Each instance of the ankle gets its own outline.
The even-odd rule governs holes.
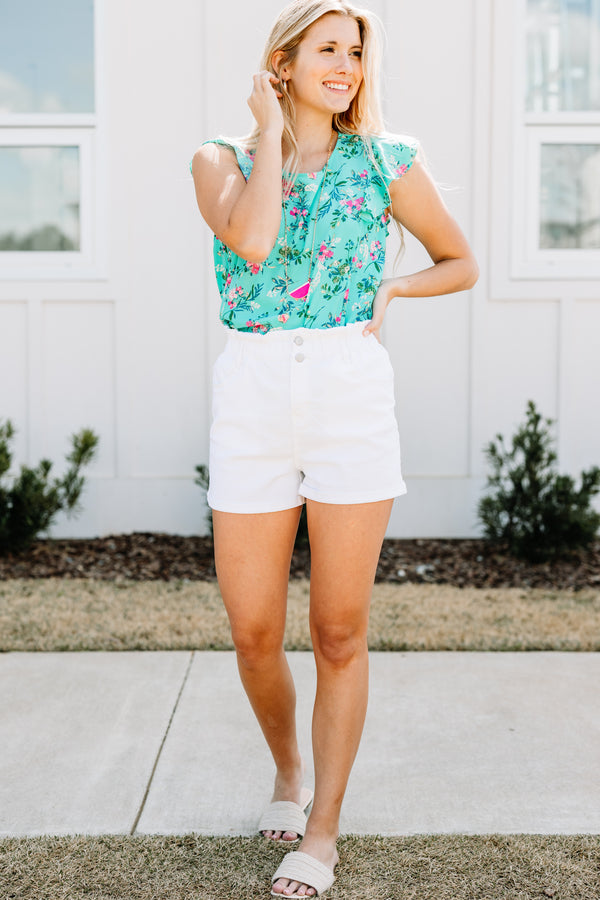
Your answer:
[[[284,763],[280,763],[277,767],[275,779],[277,781],[287,782],[302,779],[304,774],[304,764],[302,759],[299,754],[298,756],[292,758]]]
[[[313,822],[314,814],[314,810],[308,820],[306,831],[304,836],[304,840],[309,842],[322,842],[335,844],[339,837],[339,822],[327,822],[323,821],[317,822]]]

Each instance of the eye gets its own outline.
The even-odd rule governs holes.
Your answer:
[[[360,59],[362,56],[362,52],[361,50],[357,50],[353,52],[353,54],[355,57]]]
[[[332,47],[325,47],[327,48],[323,48],[321,52],[330,52],[328,51],[334,52],[334,48]]]

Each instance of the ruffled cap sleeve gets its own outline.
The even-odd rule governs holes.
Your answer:
[[[387,135],[380,137],[372,137],[372,145],[373,153],[387,188],[394,181],[406,174],[412,166],[416,157],[418,149],[418,141],[412,137],[400,135]]]

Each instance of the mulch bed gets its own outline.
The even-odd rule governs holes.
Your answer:
[[[157,533],[135,533],[93,539],[37,540],[28,551],[0,557],[0,580],[12,578],[85,578],[105,580],[215,580],[212,538],[196,536],[186,537]],[[485,540],[403,539],[385,539],[375,580],[382,582],[402,583],[407,581],[468,587],[533,587],[547,589],[580,589],[600,587],[600,541],[596,541],[591,549],[574,554],[567,559],[537,564],[517,560]],[[310,553],[305,544],[295,550],[291,568],[291,577],[304,578],[310,575]]]

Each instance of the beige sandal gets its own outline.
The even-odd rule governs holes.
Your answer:
[[[272,878],[272,883],[282,878],[308,885],[317,891],[316,896],[320,896],[331,887],[335,880],[334,873],[318,860],[302,851],[292,851],[286,855]],[[305,900],[311,899],[305,895],[276,893],[272,890],[271,895],[279,898]]]
[[[296,833],[299,837],[294,840],[277,839],[277,843],[292,844],[299,840],[304,835],[307,821],[305,811],[312,801],[314,792],[307,788],[302,788],[300,805],[290,801],[278,801],[272,802],[262,815],[258,827],[258,831],[289,832]]]

